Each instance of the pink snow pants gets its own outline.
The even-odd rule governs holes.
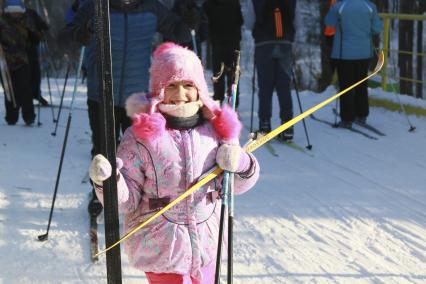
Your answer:
[[[161,273],[145,272],[147,279],[150,284],[213,284],[215,275],[215,263],[214,261],[206,267],[201,268],[203,276],[203,281],[199,281],[193,278],[189,274],[181,275],[183,274],[165,273]]]

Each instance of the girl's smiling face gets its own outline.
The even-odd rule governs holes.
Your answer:
[[[164,93],[164,97],[163,104],[171,104],[180,105],[191,102],[194,102],[198,100],[198,91],[192,82],[186,81],[177,81],[169,84],[165,89]]]

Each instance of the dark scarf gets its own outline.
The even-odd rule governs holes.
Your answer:
[[[186,130],[191,129],[203,123],[205,119],[204,118],[200,111],[195,114],[195,115],[188,117],[185,118],[172,116],[165,114],[162,115],[166,118],[166,123],[167,127],[172,129],[179,130]]]

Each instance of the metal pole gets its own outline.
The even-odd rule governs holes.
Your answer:
[[[295,76],[293,68],[291,68],[291,74],[292,76],[295,89],[298,103],[300,111],[300,113],[303,113],[303,111],[299,94],[298,85]],[[308,134],[306,123],[304,118],[302,121],[304,128],[308,146],[307,144],[306,148],[310,150],[312,149],[312,147]]]
[[[79,70],[81,69],[81,65],[83,60],[84,47],[82,47],[80,56],[79,67],[77,71],[77,76],[75,80],[73,93],[66,128],[61,154],[59,166],[57,174],[52,202],[50,211],[46,233],[38,236],[38,241],[45,241],[48,239],[48,235],[50,228],[53,212],[56,198],[60,179],[63,162],[64,157],[67,143],[70,126],[71,125],[73,105],[77,88],[78,79],[80,74]]]
[[[227,277],[228,283],[232,283],[233,273],[233,205],[233,188],[234,174],[229,172],[225,172],[224,175],[222,184],[223,192],[222,200],[221,213],[219,227],[218,247],[217,254],[216,263],[215,280],[215,284],[220,283],[220,272],[223,234],[224,230],[225,209],[228,208],[228,254]],[[230,104],[235,111],[236,103],[236,98],[239,78],[240,68],[240,51],[236,50],[235,53],[235,71],[234,82],[232,85],[232,94]]]
[[[255,65],[255,61],[253,58],[253,68],[252,85],[252,90],[251,107],[250,125],[250,133],[253,133],[253,128],[254,110],[254,101],[256,82],[255,83],[256,70]]]
[[[95,32],[97,44],[97,50],[99,65],[99,89],[101,100],[101,110],[103,118],[102,122],[102,152],[110,162],[112,167],[112,172],[116,173],[115,135],[113,86],[112,75],[111,45],[110,28],[109,0],[95,0],[96,19]],[[104,191],[104,203],[105,233],[106,245],[110,246],[120,239],[119,224],[117,193],[117,184],[116,175],[112,174],[103,184]],[[122,284],[121,259],[120,246],[117,246],[107,252],[106,260],[107,276],[107,282],[111,284]]]
[[[229,193],[228,216],[228,259],[227,284],[233,284],[233,231],[234,209],[234,174],[230,172],[229,181]],[[240,74],[240,51],[235,49],[235,61],[234,59],[235,65],[234,82],[232,85],[232,97],[231,104],[232,102],[232,107],[235,111],[236,105],[236,99]]]
[[[196,33],[194,29],[193,28],[190,32],[191,34],[193,49],[194,53],[198,56],[199,56],[198,47],[197,48],[196,37]]]
[[[67,71],[66,72],[64,85],[63,90],[61,96],[59,108],[58,113],[56,120],[56,122],[54,132],[51,133],[52,136],[56,136],[57,128],[58,128],[59,120],[62,108],[63,102],[63,100],[65,93],[67,83],[70,70],[71,65],[72,64],[68,63]]]
[[[53,123],[55,123],[56,122],[55,117],[53,106],[52,95],[50,83],[50,75],[48,70],[46,67],[46,73],[48,88],[50,102],[50,106],[51,110]]]

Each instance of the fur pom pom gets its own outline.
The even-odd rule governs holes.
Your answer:
[[[216,132],[222,139],[227,140],[231,140],[236,139],[239,137],[242,127],[242,125],[238,118],[237,113],[228,106],[226,105],[220,110],[214,111],[215,116],[210,120],[212,125]]]
[[[172,42],[166,42],[162,44],[154,51],[153,56],[155,58],[156,58],[162,54],[166,51],[172,48],[181,48],[181,46],[176,44]]]
[[[150,102],[145,93],[135,93],[133,94],[127,98],[125,105],[126,112],[127,116],[131,117],[135,114],[143,113],[147,113],[149,109],[150,105]]]
[[[161,136],[165,131],[166,121],[164,117],[159,113],[145,114],[147,113],[142,113],[133,115],[133,122],[132,129],[135,135],[140,139],[146,141],[155,139]]]

